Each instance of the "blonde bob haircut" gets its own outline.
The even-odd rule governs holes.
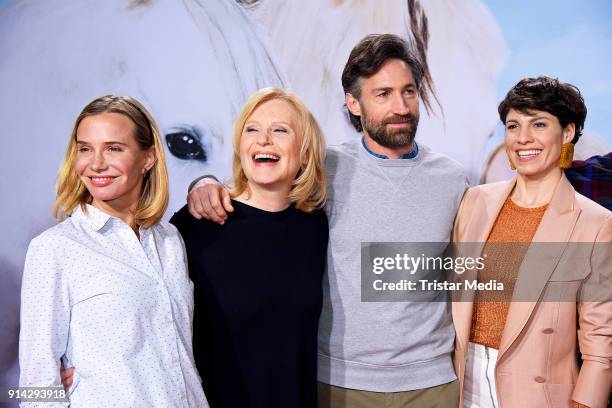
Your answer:
[[[289,194],[291,202],[299,209],[305,212],[310,212],[323,206],[325,202],[327,193],[327,181],[324,170],[325,150],[325,141],[321,130],[314,116],[297,96],[285,90],[278,88],[263,88],[251,96],[239,114],[233,129],[233,188],[231,192],[232,197],[238,196],[246,191],[249,195],[248,181],[240,160],[240,142],[245,124],[256,109],[263,104],[272,100],[281,100],[290,104],[298,114],[299,122],[299,127],[302,133],[300,152],[300,158],[303,163],[294,181]]]
[[[93,198],[75,171],[75,164],[77,153],[77,129],[84,118],[108,112],[123,114],[131,120],[135,128],[134,136],[139,146],[143,151],[153,148],[156,160],[154,165],[144,176],[141,193],[134,214],[136,224],[146,228],[150,227],[158,222],[162,217],[168,205],[168,177],[163,148],[157,126],[151,115],[140,102],[129,96],[120,96],[108,95],[96,99],[91,102],[81,111],[74,124],[64,159],[60,167],[57,185],[56,200],[52,210],[53,216],[59,221],[72,214],[78,204],[86,211],[85,204],[91,204]]]

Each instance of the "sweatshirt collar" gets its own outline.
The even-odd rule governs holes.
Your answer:
[[[399,159],[413,159],[417,157],[419,149],[417,143],[415,142],[417,141],[413,142],[413,149],[408,153],[406,153],[400,156]],[[380,159],[389,159],[389,157],[385,155],[377,153],[369,149],[365,141],[365,137],[362,137],[361,141],[363,146],[367,152],[371,155]]]

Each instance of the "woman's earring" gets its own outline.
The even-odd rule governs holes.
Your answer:
[[[510,157],[511,156],[508,156],[508,160],[510,165],[511,170],[516,170],[516,167]]]
[[[572,164],[573,160],[574,150],[574,144],[570,143],[566,143],[561,146],[560,164],[560,168],[565,169],[570,168]]]

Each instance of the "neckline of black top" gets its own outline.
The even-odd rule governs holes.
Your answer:
[[[248,216],[250,215],[260,217],[266,217],[272,219],[282,218],[295,210],[294,204],[292,203],[286,208],[282,210],[278,211],[269,211],[261,209],[239,201],[232,199],[231,201],[234,208],[237,214],[242,214]]]

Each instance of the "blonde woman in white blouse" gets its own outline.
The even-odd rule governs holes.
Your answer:
[[[88,104],[77,118],[60,171],[54,213],[58,219],[66,219],[32,240],[26,258],[21,297],[21,329],[19,343],[20,387],[61,386],[60,369],[62,364],[75,367],[72,385],[68,390],[69,402],[43,403],[44,407],[62,406],[81,407],[208,407],[194,363],[192,348],[193,287],[187,275],[184,246],[174,226],[160,221],[168,203],[168,178],[158,130],[151,116],[139,102],[130,97],[104,96]],[[35,402],[21,406],[37,406]]]

